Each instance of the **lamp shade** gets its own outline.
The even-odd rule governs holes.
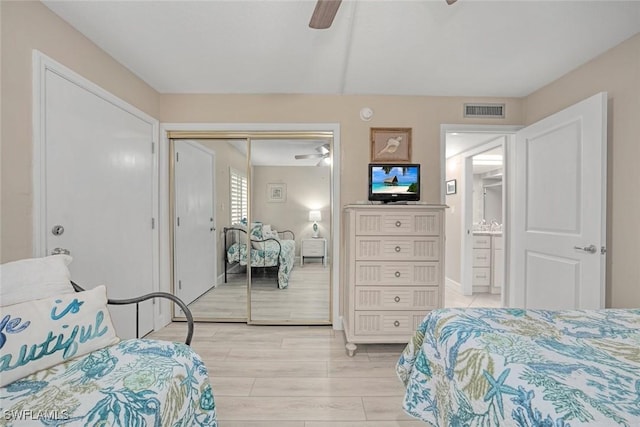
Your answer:
[[[308,219],[310,222],[321,221],[321,212],[318,210],[310,210]]]

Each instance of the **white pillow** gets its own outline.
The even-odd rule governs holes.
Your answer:
[[[12,305],[36,299],[40,299],[75,292],[70,282],[70,273],[68,267],[72,260],[71,256],[62,254],[39,258],[25,259],[0,265],[0,306]]]
[[[0,386],[4,386],[28,375],[70,359],[87,354],[118,342],[107,307],[106,287],[99,286],[91,290],[49,298],[30,301],[24,303],[0,307],[0,317],[3,327],[0,331]]]

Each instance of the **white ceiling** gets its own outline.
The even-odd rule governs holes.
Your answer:
[[[44,1],[44,4],[158,91],[162,93],[235,93],[258,94],[273,93],[496,96],[518,97],[527,95],[640,31],[640,1],[505,1],[459,0],[451,7],[443,0],[377,0],[343,1],[332,27],[326,30],[313,30],[307,26],[315,4],[312,0],[286,0],[184,1]]]

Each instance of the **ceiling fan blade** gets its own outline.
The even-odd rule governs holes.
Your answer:
[[[342,0],[318,0],[308,26],[315,29],[326,29],[331,26]]]
[[[294,155],[295,159],[303,159],[322,158],[326,156],[322,154],[321,154],[306,154],[302,155]]]

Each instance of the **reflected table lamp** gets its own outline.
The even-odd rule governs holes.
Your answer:
[[[314,238],[318,238],[319,236],[319,231],[317,222],[322,220],[321,219],[321,212],[318,210],[313,210],[309,211],[309,221],[314,223],[313,224],[313,233],[312,237]]]

